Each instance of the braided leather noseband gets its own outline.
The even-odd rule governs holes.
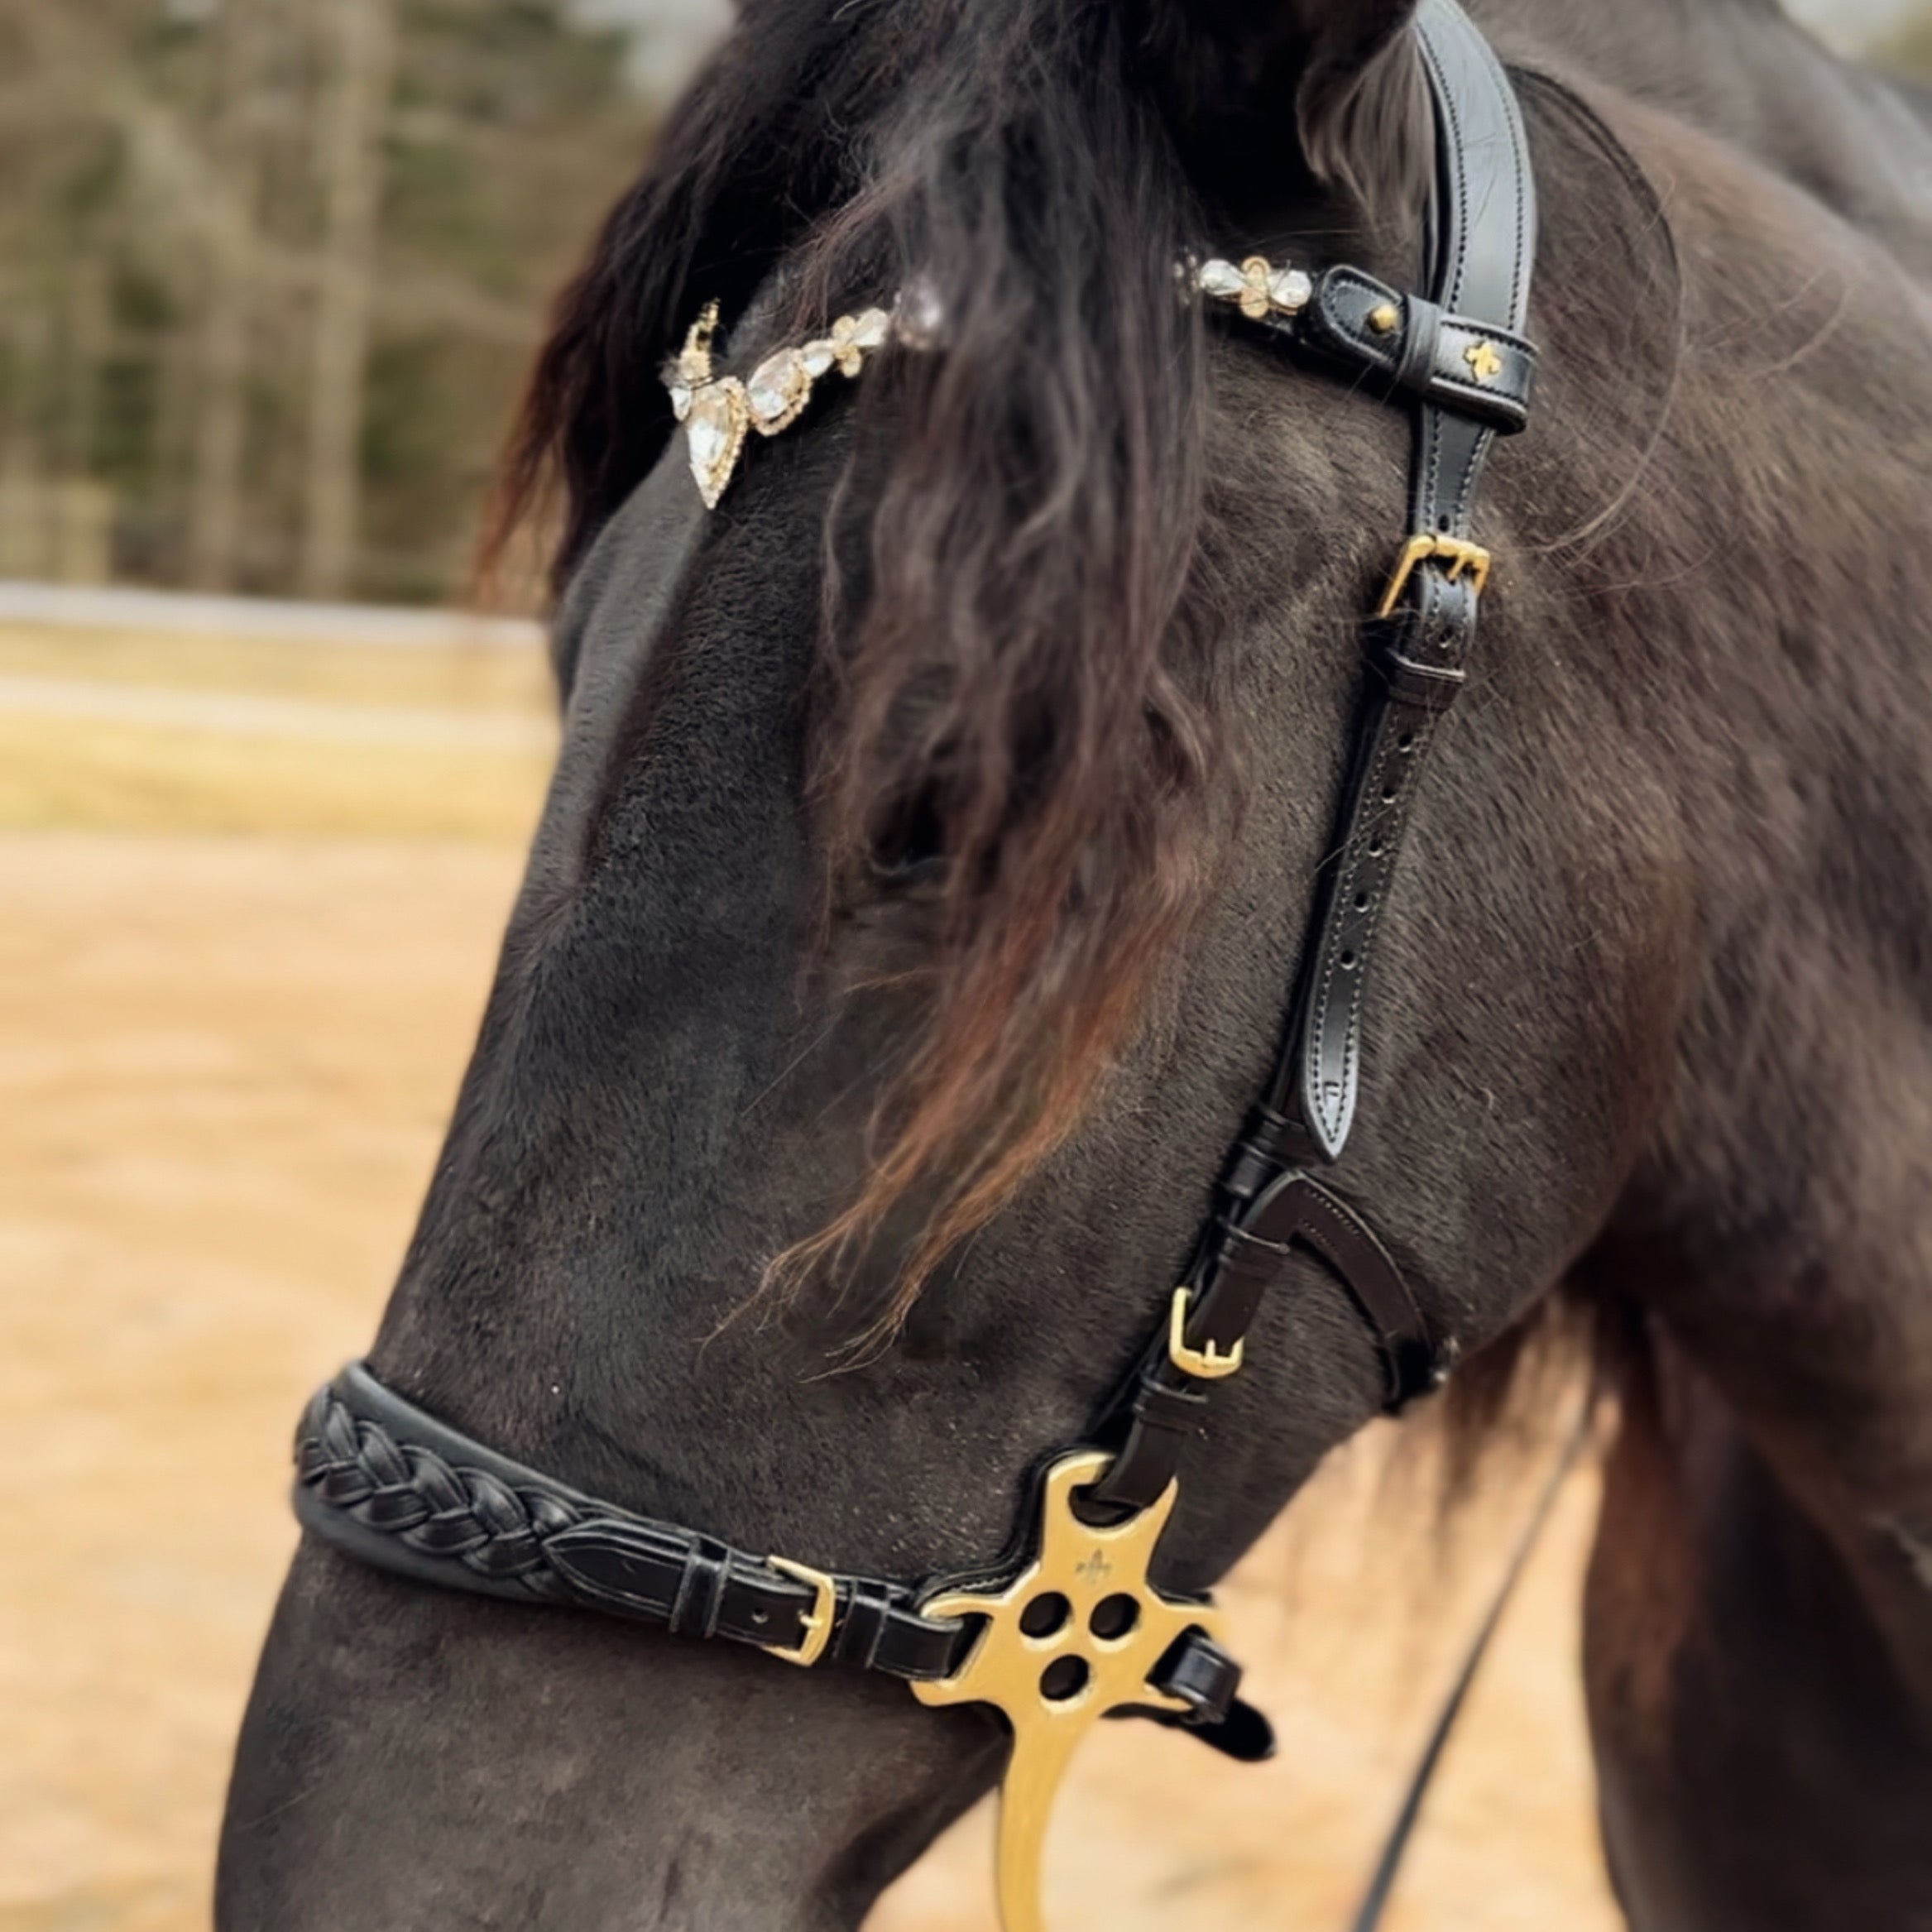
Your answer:
[[[352,1365],[313,1399],[298,1436],[295,1509],[305,1527],[350,1556],[409,1578],[521,1602],[578,1606],[659,1625],[677,1636],[733,1640],[807,1667],[827,1660],[900,1676],[928,1703],[991,1702],[1014,1733],[1001,1822],[1000,1896],[1008,1932],[1038,1927],[1037,1865],[1047,1809],[1071,1747],[1100,1716],[1125,1711],[1184,1726],[1238,1758],[1265,1757],[1273,1747],[1266,1720],[1236,1699],[1241,1671],[1216,1642],[1211,1604],[1162,1595],[1146,1575],[1175,1496],[1182,1448],[1201,1436],[1213,1385],[1240,1368],[1245,1335],[1291,1249],[1311,1251],[1345,1289],[1379,1346],[1391,1412],[1440,1383],[1455,1359],[1454,1339],[1436,1336],[1369,1223],[1317,1174],[1342,1155],[1357,1107],[1365,996],[1382,913],[1426,755],[1465,678],[1490,559],[1469,535],[1478,487],[1493,436],[1525,427],[1536,355],[1523,334],[1536,236],[1534,185],[1521,112],[1506,73],[1455,0],[1422,0],[1416,30],[1436,111],[1438,166],[1429,223],[1430,295],[1403,294],[1346,265],[1320,273],[1211,261],[1194,271],[1200,292],[1277,337],[1300,359],[1414,411],[1410,536],[1369,626],[1373,671],[1340,814],[1340,831],[1273,1080],[1222,1173],[1215,1211],[1134,1375],[1097,1419],[1091,1443],[1047,1469],[1037,1514],[1002,1561],[965,1584],[913,1584],[816,1570],[785,1558],[749,1554],[582,1493],[445,1426]],[[750,425],[776,434],[807,406],[812,379],[836,365],[855,375],[888,318],[870,310],[784,361],[783,383],[761,418],[760,379],[710,378],[708,314],[671,377],[707,502],[727,485]]]
[[[918,1591],[902,1584],[817,1572],[780,1560],[758,1557],[589,1497],[473,1441],[400,1398],[359,1365],[351,1365],[312,1398],[296,1440],[295,1511],[302,1523],[345,1552],[407,1577],[527,1604],[573,1604],[664,1627],[673,1635],[740,1641],[807,1666],[826,1659],[919,1682],[942,1682],[956,1676],[976,1637],[967,1621],[920,1615]],[[1231,1716],[1239,1668],[1204,1635],[1191,1635],[1149,1680],[1153,1687],[1213,1724],[1212,1740],[1238,1757],[1266,1755],[1264,1720]]]

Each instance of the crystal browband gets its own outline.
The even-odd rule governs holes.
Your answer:
[[[1508,331],[1449,314],[1427,301],[1397,292],[1352,266],[1316,273],[1251,256],[1239,264],[1219,257],[1178,267],[1183,289],[1347,368],[1356,379],[1379,379],[1386,388],[1473,417],[1508,434],[1526,422],[1536,356],[1527,340]],[[889,309],[872,307],[837,319],[826,334],[767,354],[745,379],[715,372],[712,346],[721,320],[717,304],[707,303],[663,376],[676,419],[685,428],[690,467],[705,506],[715,510],[734,478],[751,433],[775,438],[804,415],[820,379],[833,372],[856,379],[870,357],[894,342],[928,349],[936,339],[927,300],[913,303],[914,321],[903,297]]]
[[[848,379],[858,376],[868,356],[884,347],[894,332],[894,316],[876,307],[837,319],[827,335],[768,355],[745,380],[714,374],[711,346],[720,321],[718,304],[707,303],[664,377],[676,419],[686,427],[690,465],[706,507],[716,509],[735,473],[750,430],[773,438],[796,421],[808,406],[817,380],[836,368]]]

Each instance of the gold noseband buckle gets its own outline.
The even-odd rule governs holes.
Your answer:
[[[782,1557],[772,1555],[766,1559],[768,1567],[810,1587],[814,1594],[813,1608],[801,1618],[801,1640],[793,1647],[766,1646],[766,1654],[781,1661],[808,1669],[817,1664],[831,1641],[837,1611],[837,1584],[832,1576]]]

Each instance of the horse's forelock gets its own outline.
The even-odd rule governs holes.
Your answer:
[[[671,128],[663,165],[615,215],[540,366],[511,479],[513,506],[554,463],[572,498],[564,568],[660,450],[668,429],[655,371],[701,296],[740,302],[783,253],[808,329],[832,305],[917,284],[939,318],[938,352],[889,357],[860,396],[865,563],[845,595],[834,570],[814,729],[814,798],[836,891],[863,882],[883,815],[916,811],[937,831],[946,860],[924,1033],[880,1104],[879,1153],[858,1201],[779,1264],[780,1275],[864,1249],[890,1210],[913,1194],[932,1204],[887,1321],[900,1314],[939,1257],[996,1208],[1076,1123],[1203,900],[1230,775],[1205,692],[1210,616],[1191,580],[1202,503],[1201,321],[1176,295],[1175,266],[1203,228],[1158,87],[1148,84],[1148,14],[1062,0],[926,0],[904,9],[795,9],[760,6]]]

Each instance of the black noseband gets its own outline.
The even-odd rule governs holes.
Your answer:
[[[822,1661],[883,1672],[912,1683],[943,1683],[960,1670],[978,1636],[968,1619],[928,1618],[917,1607],[928,1589],[859,1575],[819,1572],[782,1557],[752,1556],[697,1533],[592,1498],[480,1444],[407,1402],[355,1364],[313,1397],[297,1436],[295,1508],[303,1525],[343,1552],[396,1575],[528,1605],[571,1605],[659,1627],[676,1636],[726,1639],[807,1667]],[[1187,1726],[1238,1759],[1264,1757],[1273,1748],[1265,1719],[1236,1699],[1240,1668],[1203,1632],[1191,1632],[1163,1658],[1148,1685],[1188,1708]]]

